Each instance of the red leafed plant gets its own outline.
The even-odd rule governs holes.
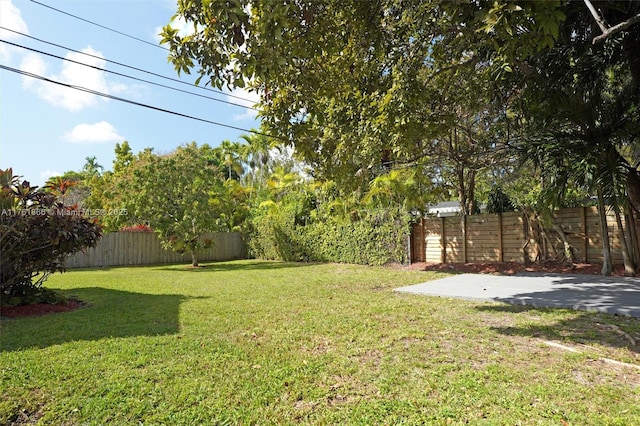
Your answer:
[[[57,301],[59,297],[41,286],[51,273],[64,271],[65,258],[70,254],[96,245],[102,234],[100,226],[92,219],[86,218],[76,206],[65,205],[59,198],[61,191],[44,192],[22,180],[10,169],[0,170],[0,292],[1,304],[14,305]],[[61,182],[63,190],[68,187],[67,183]]]
[[[138,224],[136,225],[128,226],[120,228],[120,232],[147,232],[151,233],[154,232],[152,228],[146,225],[142,224]]]

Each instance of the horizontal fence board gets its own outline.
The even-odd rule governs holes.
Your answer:
[[[479,231],[467,232],[467,237],[470,239],[493,239],[498,240],[500,236],[500,235],[499,231],[492,231],[488,230],[486,231]]]
[[[535,260],[538,252],[535,241],[530,234],[529,218],[522,212],[508,212],[501,215],[495,214],[473,215],[463,218],[459,216],[440,218],[424,218],[420,233],[415,234],[413,240],[414,253],[422,254],[418,257],[412,256],[412,261],[440,262],[444,257],[444,262],[463,262],[466,258],[466,262],[483,261],[498,261],[502,253],[502,260],[509,262],[523,262]],[[569,243],[573,248],[576,260],[594,263],[601,263],[603,259],[600,219],[597,207],[590,207],[564,209],[553,212],[554,222],[564,233]],[[618,227],[614,213],[607,209],[607,225],[613,259],[613,263],[622,263],[622,253]],[[548,231],[547,236],[556,254],[564,251],[564,242],[554,231]],[[640,220],[636,219],[635,227],[640,236]],[[539,237],[540,251],[544,248],[546,243]]]
[[[499,253],[494,253],[492,254],[487,252],[482,254],[477,255],[469,254],[467,256],[467,263],[480,262],[498,262],[499,260]]]
[[[68,257],[65,262],[66,268],[100,267],[109,266],[141,265],[175,263],[191,263],[191,254],[180,254],[170,250],[164,249],[155,233],[143,232],[114,232],[104,234],[96,246],[74,254]],[[205,234],[203,238],[211,239],[213,243],[211,247],[197,251],[198,260],[202,262],[220,260],[238,259],[243,257],[243,248],[241,234],[233,232],[234,233],[215,233]]]
[[[489,250],[499,250],[499,242],[493,242],[495,243],[484,241],[485,242],[468,241],[467,244],[467,251],[472,250],[470,249],[477,250],[484,250],[482,249]]]

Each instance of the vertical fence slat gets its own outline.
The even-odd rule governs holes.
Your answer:
[[[582,207],[581,212],[580,218],[581,224],[581,232],[583,236],[582,243],[582,261],[587,264],[588,260],[588,252],[589,240],[587,224],[586,215],[586,207]]]
[[[498,213],[498,226],[497,224],[498,232],[498,242],[499,246],[498,250],[499,262],[503,262],[504,257],[503,240],[503,232],[502,227],[503,229],[502,218],[502,212]]]
[[[462,246],[462,261],[463,263],[467,263],[467,244],[467,217],[468,216],[464,215],[461,218],[461,230],[462,234],[461,238]]]
[[[446,263],[446,240],[445,223],[445,219],[443,216],[441,219],[441,236],[440,240],[441,246],[441,263]]]
[[[64,263],[67,268],[97,267],[104,266],[143,265],[168,263],[189,262],[191,257],[186,254],[181,255],[172,251],[164,249],[156,235],[152,233],[139,233],[115,232],[103,235],[96,247],[87,249],[84,253],[80,252],[68,257]],[[201,261],[241,259],[243,255],[241,237],[239,233],[215,233],[207,234],[203,237],[213,240],[213,247],[201,252]]]
[[[459,216],[422,219],[419,225],[412,227],[413,257],[424,256],[420,261],[434,262],[461,262],[486,261],[490,260],[524,262],[535,254],[533,237],[527,229],[527,220],[521,212],[511,212],[497,215],[477,215],[466,217]],[[565,232],[568,240],[580,253],[579,259],[584,262],[602,262],[602,240],[597,207],[582,207],[584,208],[564,209],[554,212],[555,219]],[[614,263],[622,262],[621,243],[617,230],[617,225],[613,213],[608,213],[607,224],[611,237],[612,255]],[[561,238],[553,238],[552,244],[557,251],[563,250]]]

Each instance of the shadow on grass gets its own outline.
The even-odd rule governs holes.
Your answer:
[[[140,336],[153,336],[179,333],[179,305],[188,298],[182,295],[166,294],[161,295],[137,293],[94,287],[61,291],[66,297],[80,300],[87,305],[74,311],[37,317],[28,317],[2,320],[2,338],[0,344],[0,351],[12,351],[30,348],[41,348],[69,342]]]
[[[530,291],[496,298],[494,300],[517,305],[527,305],[537,307],[568,308],[612,314],[640,317],[640,280],[635,278],[619,277],[606,277],[595,275],[580,275],[541,273],[521,273],[512,278],[519,281],[521,288],[527,288],[528,282],[544,277],[549,283],[548,288],[534,288]]]
[[[550,324],[529,324],[521,326],[493,326],[491,329],[505,335],[510,335],[539,338],[547,340],[563,341],[587,345],[597,344],[614,348],[624,348],[640,354],[640,319],[626,316],[615,316],[607,314],[590,312],[577,312],[575,316],[569,319],[560,320]],[[551,312],[554,308],[537,308],[533,306],[513,305],[498,306],[476,306],[476,310],[484,312],[520,314],[526,312],[533,314],[537,313]],[[629,337],[636,341],[633,344]]]
[[[154,267],[152,269],[157,270],[161,270],[181,272],[204,272],[229,271],[271,270],[294,268],[316,265],[319,263],[314,263],[271,261],[224,261],[220,262],[206,262],[197,267],[193,267],[186,263],[183,268],[181,265],[174,265],[170,266],[166,265]]]

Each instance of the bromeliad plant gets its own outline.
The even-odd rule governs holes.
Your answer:
[[[64,261],[67,255],[96,245],[101,235],[101,228],[94,220],[84,217],[76,205],[69,206],[59,201],[68,185],[51,186],[42,191],[12,174],[13,169],[0,170],[0,208],[0,294],[2,304],[12,305],[60,301],[59,296],[41,287],[50,274],[57,272],[64,272]]]

